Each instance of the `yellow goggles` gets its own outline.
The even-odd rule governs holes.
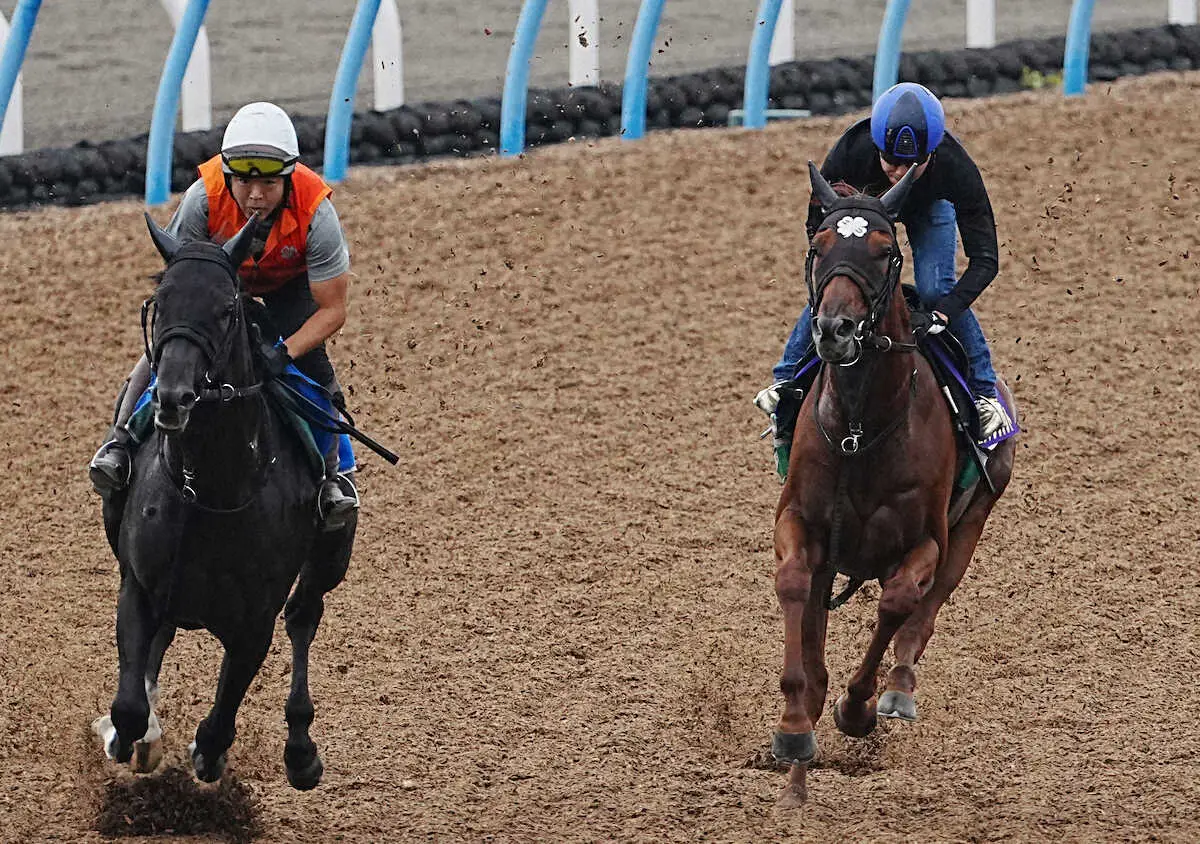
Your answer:
[[[238,156],[224,159],[225,165],[233,174],[244,177],[269,177],[281,175],[293,162],[286,162],[272,158],[252,156]]]

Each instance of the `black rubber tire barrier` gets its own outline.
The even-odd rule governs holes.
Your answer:
[[[386,111],[357,113],[351,125],[350,161],[355,164],[410,164],[442,156],[492,155],[498,150],[502,103],[497,96],[417,103]],[[33,204],[80,204],[144,193],[147,135],[96,144],[85,140],[68,149],[40,149],[0,159],[0,208],[18,208]],[[987,49],[908,52],[900,56],[899,79],[923,83],[941,97],[983,97],[1005,94],[1056,81],[1062,69],[1065,37],[1022,39]],[[868,107],[872,94],[873,56],[788,62],[771,68],[769,108],[804,109],[819,115],[836,115]],[[745,67],[739,65],[650,80],[647,92],[647,130],[727,126],[731,110],[742,108]],[[1095,83],[1160,71],[1185,71],[1200,67],[1200,26],[1169,26],[1092,34],[1088,78]],[[610,137],[620,132],[622,86],[606,81],[598,86],[529,90],[526,102],[526,145],[531,147],[578,138]],[[173,146],[172,191],[184,191],[196,178],[195,167],[217,152],[224,128],[175,135]],[[325,116],[294,116],[303,162],[318,169],[323,162]]]

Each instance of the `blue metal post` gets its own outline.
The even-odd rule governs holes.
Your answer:
[[[502,157],[520,156],[524,148],[526,129],[526,108],[530,62],[541,27],[547,0],[524,0],[508,57],[501,107],[500,153]]]
[[[625,140],[641,139],[645,132],[647,87],[651,54],[665,0],[642,0],[637,17],[627,60],[622,100],[621,135]]]
[[[370,43],[371,35],[381,0],[358,0],[342,53],[331,93],[327,117],[323,164],[323,176],[326,181],[334,183],[342,181],[345,177],[348,165],[350,135],[354,109],[357,82]]]
[[[208,7],[208,0],[190,0],[173,38],[160,80],[153,112],[148,143],[145,200],[148,206],[162,205],[169,199],[172,164],[173,140],[183,78]]]
[[[1085,92],[1088,67],[1090,43],[1090,31],[1094,0],[1074,0],[1071,10],[1065,48],[1065,55],[1063,83],[1065,96],[1082,96]]]
[[[761,0],[750,47],[745,77],[743,110],[744,114],[743,125],[750,129],[762,129],[766,123],[766,108],[768,100],[770,73],[769,53],[783,0]]]
[[[14,11],[9,33],[0,62],[0,129],[2,129],[4,120],[17,79],[20,73],[27,47],[30,41],[42,0],[19,0]]]
[[[882,93],[897,83],[898,79],[903,29],[911,0],[888,0],[882,25],[880,31],[875,59],[873,86],[873,101],[879,98]]]

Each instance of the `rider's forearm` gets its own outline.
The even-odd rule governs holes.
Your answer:
[[[339,303],[319,308],[297,331],[284,341],[289,354],[294,360],[316,348],[334,334],[344,325],[346,317],[346,309],[344,304]]]

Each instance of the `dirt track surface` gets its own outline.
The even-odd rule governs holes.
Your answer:
[[[288,661],[283,629],[242,710],[229,770],[258,800],[264,841],[482,840],[656,841],[812,839],[1193,841],[1199,839],[1195,661],[1200,652],[1200,586],[1196,579],[1196,346],[1189,327],[1196,313],[1200,187],[1192,168],[1200,75],[1162,76],[1112,86],[1068,102],[1050,94],[948,104],[952,126],[980,162],[998,213],[1003,273],[977,307],[1027,424],[1012,486],[992,517],[966,580],[945,609],[920,671],[920,724],[883,726],[869,741],[843,740],[826,714],[817,730],[824,754],[805,810],[783,814],[772,805],[784,775],[747,765],[764,751],[780,707],[781,623],[772,588],[771,524],[778,488],[751,396],[763,385],[802,297],[804,160],[821,156],[845,120],[774,126],[764,133],[697,132],[547,149],[519,162],[479,161],[408,170],[358,171],[335,197],[352,241],[356,272],[350,323],[332,350],[362,426],[403,454],[399,471],[364,455],[365,510],[349,580],[331,596],[314,652],[313,689],[326,778],[315,793],[288,788],[282,766]],[[94,840],[101,785],[124,783],[85,731],[115,691],[114,605],[118,580],[84,471],[119,383],[140,346],[136,309],[158,264],[135,203],[0,216],[8,304],[1,314],[4,467],[0,498],[0,840]],[[205,633],[180,633],[162,675],[168,764],[176,767],[214,692],[220,650]],[[869,590],[830,619],[831,702],[861,655],[875,613]]]

